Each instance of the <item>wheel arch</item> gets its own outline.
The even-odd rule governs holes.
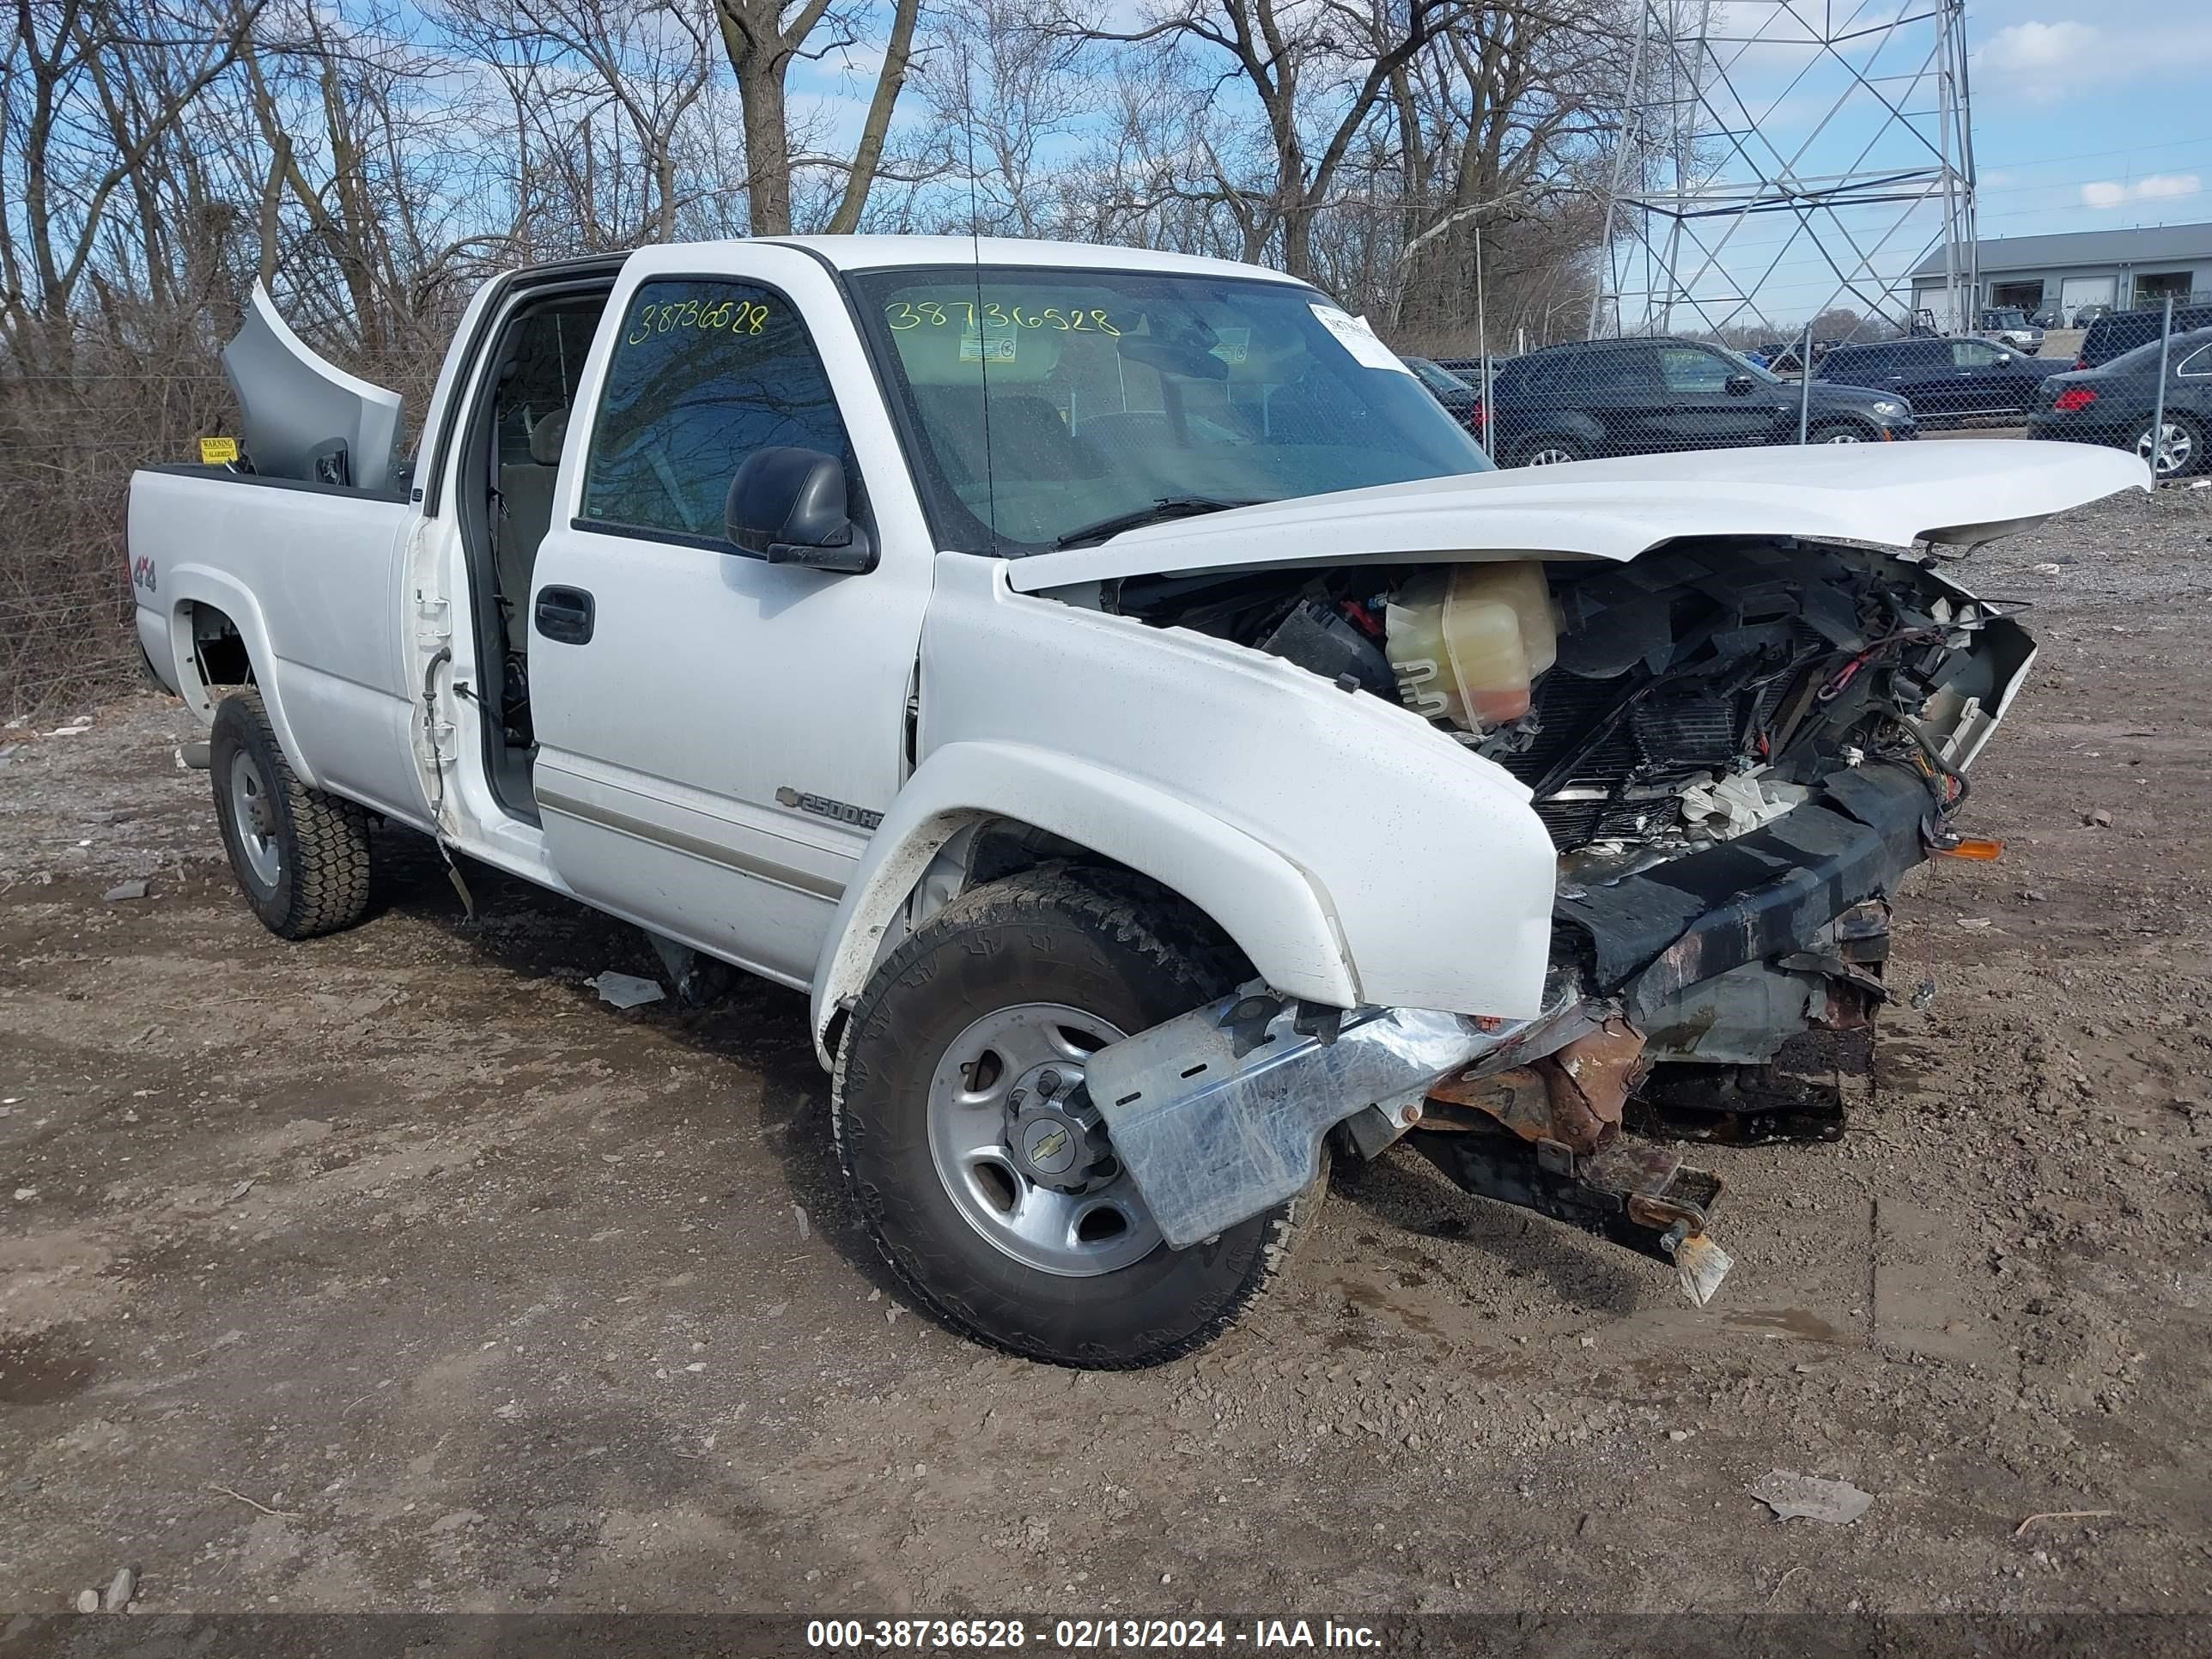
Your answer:
[[[212,723],[219,689],[249,684],[259,692],[271,729],[295,775],[309,787],[321,787],[319,779],[307,763],[287,718],[277,680],[276,660],[260,606],[250,590],[225,574],[198,566],[181,565],[162,574],[168,605],[168,652],[178,694],[203,722]]]
[[[1309,874],[1243,831],[1145,783],[1059,753],[1014,744],[967,741],[933,750],[899,793],[844,895],[817,962],[811,1012],[819,1059],[830,1066],[846,1012],[884,954],[902,936],[919,907],[933,908],[974,887],[1054,860],[1129,870],[1200,914],[1279,990],[1342,1007],[1361,1000],[1350,956],[1326,896]]]

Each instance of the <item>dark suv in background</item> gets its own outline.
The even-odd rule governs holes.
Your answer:
[[[2100,367],[2142,344],[2157,339],[2165,323],[2165,312],[2162,305],[2156,308],[2113,312],[2097,317],[2088,324],[2073,368],[2086,369]],[[2172,327],[2177,333],[2212,325],[2212,303],[2176,304],[2172,316]]]
[[[1595,458],[1721,447],[1795,443],[1798,436],[1801,389],[1735,354],[1703,342],[1660,337],[1598,341],[1550,346],[1493,365],[1488,421],[1492,457],[1502,465],[1544,465]],[[1809,386],[1808,441],[1821,443],[1888,441],[1917,436],[1912,409],[1905,399],[1882,392],[1815,381]]]
[[[1923,426],[2023,416],[2033,405],[2043,380],[2073,367],[2068,361],[2031,356],[1983,337],[1911,337],[1888,342],[1838,346],[1814,365],[1815,380],[1890,392],[1906,399]]]

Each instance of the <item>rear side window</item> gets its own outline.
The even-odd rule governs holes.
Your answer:
[[[1843,349],[1831,351],[1814,366],[1814,379],[1844,380],[1853,375],[1880,374],[1890,371],[1889,353],[1880,348],[1866,349]]]
[[[623,314],[594,423],[582,501],[582,518],[605,525],[696,538],[720,539],[728,487],[739,464],[760,447],[792,445],[836,456],[854,473],[849,444],[817,354],[792,303],[772,290],[730,281],[679,279],[646,283],[633,295]]]
[[[1577,364],[1562,361],[1558,384],[1564,389],[1613,393],[1643,392],[1655,389],[1657,373],[1648,348],[1627,347],[1593,352]]]

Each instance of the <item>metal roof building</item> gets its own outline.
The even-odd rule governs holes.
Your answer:
[[[1980,306],[2019,306],[2031,313],[2051,309],[2066,324],[2081,307],[2095,304],[2126,308],[2161,304],[2166,295],[2212,295],[2212,222],[1982,240],[1977,245]],[[1911,272],[1914,307],[1943,309],[1945,251],[1937,248]],[[1961,250],[1959,269],[1967,266]]]

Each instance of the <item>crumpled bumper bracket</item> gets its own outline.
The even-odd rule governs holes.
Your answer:
[[[1557,1142],[1528,1140],[1502,1127],[1455,1133],[1423,1133],[1413,1143],[1455,1183],[1470,1193],[1531,1210],[1674,1267],[1683,1291],[1697,1306],[1705,1306],[1734,1263],[1708,1233],[1710,1210],[1724,1188],[1720,1176],[1688,1165],[1663,1146],[1623,1138],[1589,1155],[1576,1154]]]

